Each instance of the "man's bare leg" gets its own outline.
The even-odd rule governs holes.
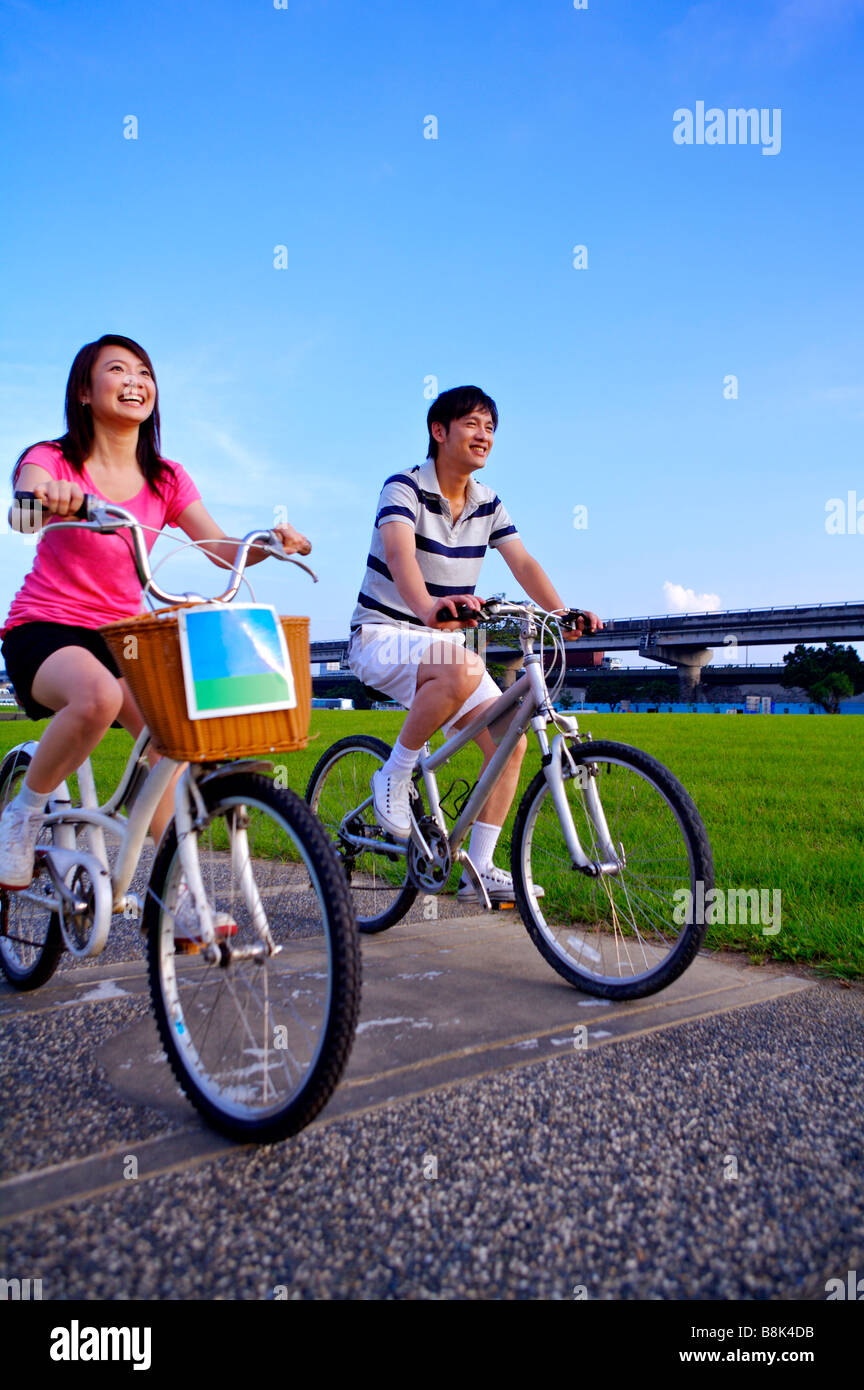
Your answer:
[[[527,738],[523,735],[517,744],[497,783],[478,815],[477,822],[502,827],[512,804],[518,784],[522,763],[527,747]],[[480,776],[485,771],[498,748],[487,727],[474,739],[484,756]],[[454,727],[463,728],[481,713],[488,710],[496,701],[490,700],[469,711]]]
[[[382,827],[396,838],[407,839],[410,833],[410,788],[411,778],[422,748],[431,737],[460,707],[480,683],[485,667],[480,659],[460,645],[441,640],[430,645],[419,664],[414,697],[400,735],[383,767],[371,777],[375,814]]]
[[[476,689],[486,668],[480,658],[460,645],[449,642],[437,642],[430,646],[419,664],[415,696],[401,732],[399,740],[405,748],[419,750],[452,716]]]

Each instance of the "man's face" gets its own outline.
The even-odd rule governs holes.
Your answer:
[[[469,472],[484,466],[494,440],[494,427],[491,415],[487,410],[479,409],[450,422],[449,431],[442,425],[433,425],[433,432],[438,444],[438,458]]]

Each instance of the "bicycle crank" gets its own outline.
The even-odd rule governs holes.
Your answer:
[[[452,866],[452,856],[448,836],[431,817],[423,817],[417,826],[429,851],[428,856],[412,838],[408,848],[407,861],[409,879],[416,887],[428,893],[439,893],[446,887]]]
[[[37,850],[37,856],[47,871],[57,896],[57,906],[63,940],[70,953],[79,959],[99,955],[107,943],[112,913],[112,890],[110,876],[104,865],[92,854],[55,847]]]

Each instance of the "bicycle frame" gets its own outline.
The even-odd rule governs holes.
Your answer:
[[[89,757],[77,770],[82,805],[73,807],[65,780],[49,798],[44,824],[57,830],[56,844],[39,853],[53,883],[54,895],[20,889],[18,896],[56,913],[81,911],[84,906],[64,880],[78,866],[87,870],[94,890],[94,927],[83,950],[63,935],[70,952],[80,958],[99,955],[107,942],[112,916],[120,913],[140,917],[144,903],[128,890],[139,863],[150,822],[176,771],[183,769],[174,791],[174,812],[178,838],[178,851],[186,882],[197,909],[204,952],[215,943],[214,923],[198,860],[194,829],[200,803],[199,780],[208,780],[248,765],[234,760],[221,767],[200,768],[162,757],[146,775],[127,818],[118,810],[128,794],[150,740],[146,727],[136,739],[117,787],[107,802],[99,804]],[[231,848],[233,866],[262,945],[253,949],[261,955],[275,952],[264,908],[252,874],[245,827],[233,826]],[[105,835],[121,842],[113,875],[109,867]],[[87,835],[89,854],[77,850],[75,833],[83,827]],[[256,770],[268,765],[255,760]],[[35,750],[36,743],[24,746]]]
[[[579,735],[576,717],[558,716],[566,731],[555,735],[550,746],[545,729],[554,714],[542,669],[541,657],[532,650],[531,636],[523,638],[525,673],[488,708],[451,736],[434,754],[427,743],[418,761],[432,817],[449,841],[453,859],[470,866],[468,855],[462,847],[470,829],[501,776],[522,735],[532,726],[540,746],[543,768],[573,867],[592,877],[620,872],[621,860],[611,837],[593,776],[587,775],[581,782],[588,812],[596,831],[603,859],[591,860],[582,847],[567,797],[563,767],[566,758],[574,776],[576,771],[567,747],[567,738]],[[522,708],[512,719],[493,757],[473,788],[449,835],[434,773],[479,734],[500,721],[509,711]],[[386,841],[387,851],[405,856],[412,841],[427,858],[432,854],[415,819],[409,842]],[[341,833],[345,841],[363,849],[369,847],[369,840],[349,832],[343,824]],[[355,814],[371,804],[371,795],[350,814]]]

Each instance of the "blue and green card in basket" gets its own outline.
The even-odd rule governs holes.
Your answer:
[[[297,703],[292,672],[283,630],[276,611],[270,606],[259,604],[207,605],[178,610],[179,636],[189,719],[193,720],[295,708]]]

